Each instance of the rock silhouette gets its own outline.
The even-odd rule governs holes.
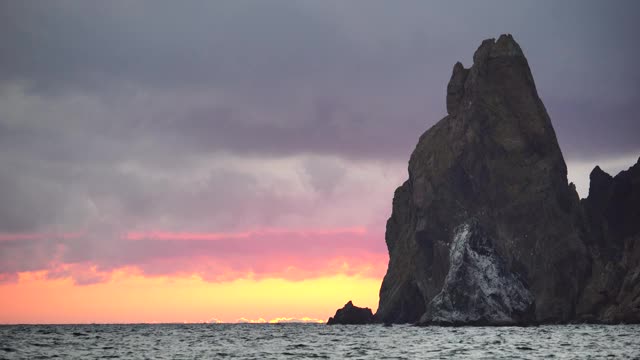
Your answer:
[[[421,136],[409,162],[409,179],[395,191],[391,218],[387,222],[385,238],[390,257],[388,268],[380,290],[380,302],[374,321],[389,323],[511,325],[581,321],[604,322],[640,322],[640,164],[612,178],[597,167],[592,172],[589,196],[581,202],[573,184],[568,183],[566,166],[550,119],[538,94],[528,63],[520,47],[511,35],[501,35],[498,40],[484,40],[473,56],[473,65],[468,69],[456,62],[447,90],[446,104],[448,115]]]
[[[356,325],[372,323],[374,318],[372,311],[368,308],[361,308],[353,305],[352,301],[350,301],[341,309],[337,310],[335,315],[328,320],[327,324],[331,325],[338,324],[358,324]]]
[[[640,158],[637,163],[631,168],[612,177],[597,167],[591,172],[589,194],[587,198],[582,200],[589,232],[586,241],[591,251],[591,271],[576,308],[576,318],[580,321],[611,323],[640,322]]]

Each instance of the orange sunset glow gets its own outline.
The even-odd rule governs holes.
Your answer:
[[[94,239],[86,232],[0,233],[0,242],[5,248],[14,249],[26,248],[49,249],[41,270],[22,271],[3,274],[0,283],[0,323],[116,323],[287,322],[325,322],[335,308],[351,300],[374,309],[377,305],[379,286],[388,261],[380,234],[361,226],[349,227],[301,229],[272,228],[235,232],[125,231],[111,235],[107,240],[110,247],[103,251],[76,254],[83,244]],[[17,255],[10,259],[5,255],[5,266],[16,266],[20,261]]]
[[[83,245],[94,240],[90,232],[0,233],[0,245],[12,251],[4,255],[4,267],[18,267],[21,262],[16,249],[36,249],[44,260],[39,270],[5,272],[0,279],[0,323],[116,323],[287,322],[325,322],[335,309],[350,300],[376,309],[379,288],[388,260],[379,231],[360,226],[327,228],[266,228],[248,231],[226,232],[124,231],[112,234],[104,240],[109,246],[102,251],[84,251]]]
[[[376,309],[380,279],[357,276],[334,275],[299,281],[291,281],[280,279],[263,279],[259,280],[243,279],[218,283],[206,282],[197,276],[145,277],[130,268],[114,271],[109,281],[92,285],[78,286],[69,279],[47,279],[43,272],[20,273],[18,282],[0,284],[0,323],[113,323],[238,322],[250,321],[257,322],[295,321],[324,322],[336,308],[351,299],[358,303]]]

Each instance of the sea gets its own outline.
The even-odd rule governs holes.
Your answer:
[[[518,327],[420,327],[408,325],[396,325],[389,327],[373,325],[273,324],[114,324],[106,325],[0,325],[0,359],[433,359],[533,359],[546,358],[569,359],[640,358],[640,325],[577,325]]]

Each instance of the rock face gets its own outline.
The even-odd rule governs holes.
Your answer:
[[[495,251],[491,240],[482,231],[477,223],[472,222],[468,224],[464,224],[455,229],[449,257],[450,267],[441,291],[431,301],[427,306],[427,311],[420,320],[420,323],[455,324],[474,324],[478,325],[491,324],[510,325],[533,320],[534,310],[534,299],[524,282],[518,275],[506,270],[504,263]]]
[[[407,322],[492,325],[583,321],[639,321],[640,263],[639,164],[612,179],[597,168],[591,176],[592,183],[589,197],[581,202],[573,184],[568,184],[566,166],[549,117],[538,95],[528,63],[520,47],[509,34],[483,41],[473,56],[473,65],[468,69],[456,62],[447,91],[447,116],[422,135],[409,161],[409,179],[395,191],[392,214],[387,223],[385,238],[390,256],[388,270],[381,287],[377,321],[400,323]]]
[[[632,322],[640,322],[640,158],[637,163],[628,170],[612,177],[597,167],[591,173],[589,195],[582,202],[590,232],[586,240],[592,254],[592,265],[587,284],[577,305],[576,316],[578,320],[609,323]]]
[[[355,325],[374,323],[374,316],[370,308],[361,308],[353,305],[352,301],[349,301],[342,309],[338,309],[334,317],[330,317],[327,323],[328,325],[341,324],[357,324]]]

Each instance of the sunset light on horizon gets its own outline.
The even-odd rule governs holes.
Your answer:
[[[289,230],[271,228],[237,233],[146,232],[126,232],[121,235],[121,246],[135,251],[140,248],[166,247],[167,251],[144,258],[144,265],[97,265],[91,262],[64,263],[65,243],[58,243],[57,263],[51,263],[48,270],[20,272],[1,279],[0,294],[12,294],[0,298],[0,323],[240,323],[325,322],[335,308],[351,300],[376,310],[379,287],[389,258],[381,247],[366,248],[374,240],[365,227],[331,229]],[[30,241],[75,240],[83,238],[81,233],[42,234],[0,234],[3,243]],[[251,255],[250,249],[258,249],[263,241],[279,254],[259,256]],[[193,251],[181,254],[171,252],[176,246]],[[228,255],[216,256],[216,251],[226,251]],[[316,242],[311,247],[306,241]]]
[[[112,272],[108,281],[87,285],[75,285],[70,278],[49,279],[44,272],[21,273],[18,282],[0,284],[0,293],[12,295],[0,297],[0,323],[164,323],[228,323],[247,322],[251,323],[298,322],[325,322],[335,309],[350,300],[376,310],[380,279],[356,276],[333,275],[297,281],[271,278],[256,280],[239,278],[235,280],[213,283],[205,281],[197,276],[171,276],[145,277],[133,270],[123,269]]]

